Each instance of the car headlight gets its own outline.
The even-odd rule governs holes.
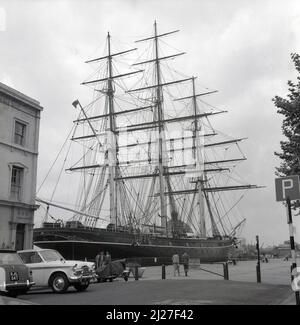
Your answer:
[[[82,268],[78,268],[77,265],[78,264],[75,264],[72,269],[72,270],[75,276],[76,275],[77,276],[82,275],[83,271]]]
[[[83,273],[82,269],[76,269],[74,270],[73,268],[74,275],[78,276],[83,274]]]

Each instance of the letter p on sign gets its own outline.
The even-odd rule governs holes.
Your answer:
[[[297,175],[293,175],[295,176],[291,176],[280,178],[275,179],[276,199],[276,201],[284,201],[288,198],[291,200],[299,200],[300,198],[300,193],[299,176]]]
[[[291,189],[293,189],[293,183],[294,185],[293,179],[286,179],[282,181],[282,189],[283,199],[286,199],[286,190]]]

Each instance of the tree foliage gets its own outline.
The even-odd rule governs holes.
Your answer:
[[[278,108],[277,113],[282,114],[284,117],[282,125],[282,130],[283,134],[286,138],[285,140],[280,142],[281,152],[275,152],[275,155],[279,157],[281,160],[280,166],[276,168],[276,175],[280,177],[292,175],[300,175],[300,54],[292,53],[291,57],[296,69],[299,74],[297,78],[297,83],[293,83],[292,81],[288,80],[289,92],[286,99],[278,96],[273,97],[274,104]]]

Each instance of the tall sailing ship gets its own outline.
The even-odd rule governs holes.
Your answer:
[[[66,148],[66,153],[52,194],[47,199],[39,193],[36,199],[45,210],[43,227],[34,229],[34,242],[36,246],[56,249],[68,258],[93,259],[99,251],[109,251],[113,258],[136,257],[169,257],[176,253],[188,253],[190,257],[199,258],[203,261],[225,261],[236,243],[237,233],[246,220],[241,217],[232,222],[231,216],[246,190],[259,187],[243,183],[234,173],[237,165],[246,159],[239,147],[242,138],[234,139],[225,136],[213,128],[210,119],[225,112],[208,104],[203,98],[217,91],[214,90],[196,92],[196,77],[185,76],[170,67],[173,59],[186,53],[166,53],[161,46],[165,38],[179,30],[158,34],[156,21],[153,35],[135,42],[146,45],[146,57],[132,63],[126,72],[119,69],[120,59],[132,54],[137,48],[116,52],[112,50],[111,35],[107,34],[106,53],[102,56],[86,62],[95,66],[95,77],[82,83],[93,91],[93,101],[84,107],[77,99],[72,105],[79,111],[70,134],[70,142],[65,142],[59,154]],[[67,191],[76,200],[72,206],[61,202],[67,195]],[[75,179],[63,182],[62,178],[64,174]],[[233,199],[228,196],[232,193],[243,193]],[[66,168],[70,155],[74,161]],[[74,154],[69,154],[75,146]],[[62,190],[58,194],[60,182]]]

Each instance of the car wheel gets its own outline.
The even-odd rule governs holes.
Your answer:
[[[50,286],[54,292],[59,293],[63,293],[67,290],[69,286],[69,282],[65,274],[63,273],[57,273],[53,275],[52,274],[50,281]]]
[[[89,282],[85,283],[76,283],[74,284],[74,288],[79,292],[85,291],[88,287],[89,286]]]

